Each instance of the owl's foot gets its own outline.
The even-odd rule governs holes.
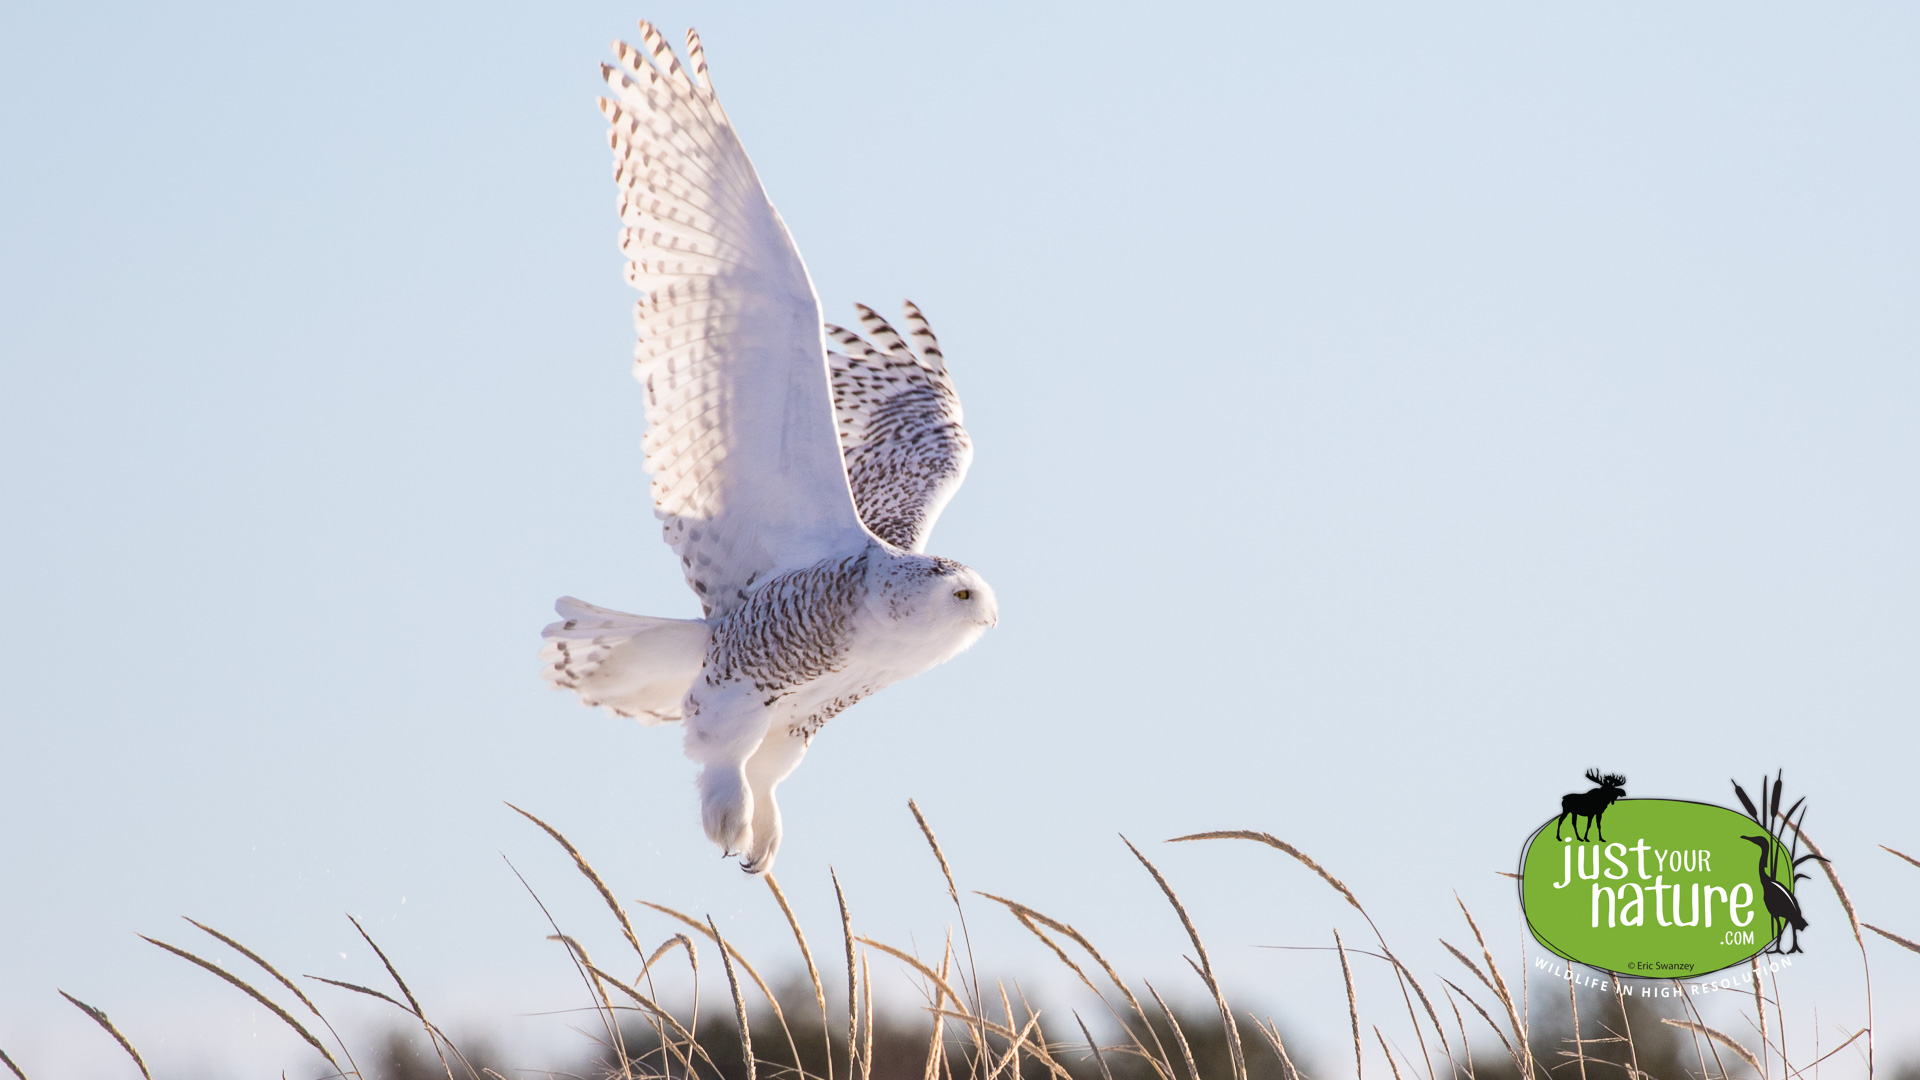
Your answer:
[[[780,845],[782,829],[779,812],[770,791],[755,800],[750,846],[740,864],[743,871],[751,875],[760,875],[769,871]]]
[[[702,802],[702,820],[706,835],[729,856],[747,851],[752,842],[753,797],[740,768],[715,765],[702,770],[699,780]]]

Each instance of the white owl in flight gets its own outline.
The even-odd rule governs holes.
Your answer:
[[[590,705],[649,724],[683,721],[685,753],[704,766],[698,780],[705,833],[753,874],[771,867],[782,835],[774,788],[797,767],[813,736],[838,712],[891,683],[919,674],[965,650],[998,620],[995,595],[972,568],[922,552],[935,520],[961,483],[973,454],[938,342],[916,306],[904,306],[911,346],[879,314],[858,308],[870,340],[823,322],[818,299],[802,260],[712,90],[699,38],[689,31],[685,68],[654,27],[642,22],[644,51],[616,42],[617,65],[602,65],[612,95],[598,103],[609,123],[628,282],[639,290],[635,376],[646,388],[645,460],[656,514],[706,617],[686,620],[630,615],[562,597],[541,651],[544,678]]]

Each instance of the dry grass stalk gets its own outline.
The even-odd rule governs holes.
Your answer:
[[[1384,1038],[1376,1024],[1373,1031],[1385,1057],[1395,1080],[1402,1080],[1401,1074]]]
[[[1151,984],[1142,980],[1168,1024],[1182,1055],[1190,1080],[1199,1080],[1197,1065],[1189,1042],[1176,1016]]]
[[[1003,1071],[1009,1071],[1009,1075],[1016,1078],[1020,1076],[1019,1055],[1033,1034],[1039,1023],[1039,1014],[1031,1014],[1026,1023],[1012,1039],[1007,1051],[988,1073],[987,1080],[993,1080]],[[1036,1059],[1045,1061],[1036,1054]],[[983,1025],[985,1020],[981,1018]]]
[[[1122,836],[1123,842],[1148,871],[1173,907],[1195,948],[1199,958],[1197,969],[1213,995],[1226,1032],[1235,1080],[1247,1080],[1247,1069],[1236,1021],[1212,973],[1210,962],[1203,943],[1182,902],[1161,873],[1126,837]]]
[[[859,984],[857,975],[855,941],[851,928],[850,913],[842,886],[838,881],[836,872],[830,867],[830,877],[833,883],[840,912],[847,965],[848,1017],[848,1065],[850,1077],[854,1071],[858,1060],[857,1045],[859,1013],[857,996]]]
[[[301,991],[299,987],[260,956],[241,943],[220,931],[189,917],[182,917],[191,924],[239,953],[270,974],[295,996],[312,1014],[324,1021],[324,1018],[312,1001]]]
[[[422,1024],[437,1052],[441,1044],[452,1050],[469,1072],[473,1072],[471,1066],[445,1033],[424,1016],[404,1003],[382,992],[355,983],[307,974],[304,977],[384,1001],[419,1020]],[[441,1060],[451,1080],[451,1070],[442,1053]]]
[[[908,964],[929,980],[943,993],[954,1001],[955,1007],[967,1015],[971,1024],[973,1014],[967,1007],[965,999],[955,991],[943,973],[937,972],[910,954],[875,940],[856,935],[856,941],[879,950]]]
[[[957,907],[959,900],[953,876],[948,862],[942,851],[926,818],[913,799],[909,799],[908,806],[936,858],[949,889],[950,898]]]
[[[992,1034],[1001,1036],[1030,1054],[1060,1080],[1073,1080],[1072,1075],[1052,1058],[1043,1041],[1033,1040],[1031,1034],[1038,1024],[1039,1013],[1029,1012],[1029,1019],[1024,1027],[1018,1030],[983,1017],[972,1017],[960,1012],[942,1008],[934,1011],[935,1015],[969,1024],[979,1024]],[[1010,1052],[987,1075],[991,1077],[1006,1069]],[[1010,1075],[1018,1077],[1020,1072],[1015,1068]]]
[[[641,971],[635,980],[636,985],[640,980],[650,978],[652,968],[664,955],[677,945],[683,947],[688,957],[690,967],[697,979],[698,965],[696,947],[692,941],[683,934],[675,934],[666,940],[644,959]]]
[[[1711,1075],[1707,1069],[1703,1049],[1712,1053],[1717,1074],[1722,1080],[1726,1080],[1728,1074],[1716,1047],[1710,1038],[1702,1045],[1701,1032],[1688,1028],[1693,1034],[1693,1042],[1700,1065],[1700,1072],[1703,1077]],[[1704,1030],[1704,1022],[1691,1000],[1687,997],[1684,983],[1678,978],[1671,980],[1676,995],[1680,1000],[1683,1012],[1693,1015],[1695,1022]],[[1661,1022],[1671,1024],[1670,1020],[1663,1018]]]
[[[1878,845],[1884,850],[1916,867],[1920,867],[1920,860],[1885,845]]]
[[[1016,901],[989,893],[975,891],[978,895],[1006,906],[1022,925],[1042,940],[1081,980],[1110,1011],[1142,1055],[1164,1080],[1171,1080],[1171,1071],[1166,1052],[1137,998],[1099,951],[1075,928]],[[1051,938],[1037,927],[1046,926],[1073,940],[1094,960],[1120,993],[1153,1041],[1157,1052],[1148,1052],[1128,1022],[1108,1005],[1104,996],[1086,975]]]
[[[1437,939],[1455,958],[1471,971],[1487,989],[1498,997],[1499,992],[1489,978],[1481,969],[1478,964],[1444,939]]]
[[[1276,1026],[1270,1018],[1263,1022],[1257,1017],[1250,1013],[1248,1018],[1253,1021],[1257,1030],[1263,1035],[1275,1052],[1283,1068],[1283,1080],[1301,1080],[1301,1074],[1293,1063]]]
[[[1451,1010],[1455,1017],[1457,1029],[1462,1041],[1463,1053],[1466,1060],[1465,1070],[1468,1080],[1477,1080],[1472,1054],[1471,1044],[1466,1035],[1463,1016],[1458,1008],[1458,1004],[1450,991],[1447,991],[1447,1000]]]
[[[1443,978],[1443,982],[1450,988],[1452,992],[1468,1002],[1471,1007],[1480,1015],[1510,1055],[1514,1056],[1517,1069],[1520,1065],[1517,1052],[1505,1034],[1487,1011],[1462,988]],[[1463,1043],[1466,1037],[1463,1031]]]
[[[19,1080],[28,1080],[22,1069],[2,1050],[0,1050],[0,1064],[4,1064],[11,1073]]]
[[[1875,1064],[1875,1042],[1873,1034],[1873,1001],[1869,962],[1861,930],[1861,925],[1849,895],[1838,877],[1832,862],[1823,853],[1811,837],[1789,817],[1778,815],[1792,827],[1797,838],[1806,844],[1809,853],[1813,855],[1846,913],[1861,956],[1867,1023],[1865,1027],[1868,1075],[1872,1076]]]
[[[1750,967],[1754,1001],[1761,1044],[1762,1063],[1760,1073],[1763,1080],[1768,1076],[1770,1063],[1765,1004],[1761,990],[1761,974],[1757,956],[1750,958]]]
[[[1083,1034],[1101,1073],[1103,1080],[1114,1080],[1099,1046],[1076,1011],[1073,1015]]]
[[[873,1060],[874,1014],[870,965],[866,953],[861,951],[861,984],[863,988],[863,1004],[865,1015],[865,1035],[862,1052],[861,1080],[871,1080],[871,1072]]]
[[[731,957],[732,951],[718,932],[717,927],[709,919],[709,931],[720,948],[724,967],[735,1007],[747,1080],[756,1080],[756,1064],[751,1042],[749,1023],[744,998],[734,971]]]
[[[1759,1058],[1743,1045],[1730,1036],[1699,1021],[1663,1017],[1660,1022],[1666,1025],[1688,1031],[1698,1036],[1703,1036],[1715,1043],[1725,1046],[1731,1050],[1756,1071],[1761,1071],[1763,1067]]]
[[[1571,978],[1566,980],[1572,1021],[1572,1039],[1581,1080],[1587,1080],[1587,1073],[1583,1042],[1581,1037],[1579,1011],[1574,983]]]
[[[779,1001],[763,978],[739,950],[724,942],[710,920],[704,925],[685,914],[660,904],[642,900],[637,903],[674,918],[693,929],[705,935],[721,949],[730,980],[734,977],[731,964],[736,961],[753,981],[768,1003],[784,1034],[796,1064],[801,1060],[796,1041],[786,1020]]]
[[[1871,924],[1862,923],[1863,927],[1911,951],[1920,953],[1920,945],[1906,938]]]
[[[182,916],[192,925],[220,941],[245,957],[270,974],[295,996],[328,1030],[348,1061],[350,1072],[356,1077],[362,1075],[345,1042],[327,1019],[293,981],[281,973],[263,958],[233,938],[196,920]]]
[[[1267,833],[1247,830],[1219,830],[1186,835],[1170,839],[1168,843],[1213,839],[1243,839],[1265,844],[1294,858],[1313,871],[1338,892],[1357,910],[1365,915],[1364,909],[1350,889],[1313,859],[1292,845]]]
[[[979,976],[974,962],[970,934],[964,908],[961,903],[950,865],[927,819],[914,800],[909,799],[908,806],[936,858],[948,887],[950,899],[955,908],[967,957],[968,975],[961,978],[961,984],[970,991],[969,1003],[976,1016],[984,1011],[979,990]],[[977,1051],[983,1062],[989,1054],[985,1029],[976,1026],[973,1030]]]
[[[1871,1037],[1871,1028],[1863,1027],[1855,1032],[1845,1041],[1806,1065],[1792,1071],[1797,1075],[1803,1076],[1807,1074],[1809,1070],[1814,1070],[1819,1064],[1832,1057],[1863,1036]]]
[[[622,982],[616,977],[588,963],[587,967],[596,976],[634,1000],[641,1008],[658,1022],[671,1027],[676,1035],[687,1045],[689,1051],[683,1051],[662,1033],[662,1046],[680,1060],[686,1068],[688,1077],[695,1075],[689,1052],[697,1055],[716,1071],[720,1071],[688,1027],[682,1024],[666,1010],[636,988]]]
[[[145,1080],[152,1080],[151,1074],[140,1055],[131,1043],[113,1024],[103,1011],[81,1001],[63,990],[59,990],[60,995],[86,1014],[115,1039],[136,1064]]]
[[[592,883],[616,918],[626,938],[638,957],[645,959],[646,953],[641,946],[626,914],[608,887],[577,848],[559,831],[534,815],[510,803],[505,804],[538,826],[552,838],[571,856],[579,870]]]
[[[384,952],[352,915],[348,919],[378,957],[411,1006],[411,1011],[423,1024],[448,1080],[454,1080],[452,1070],[441,1049],[436,1029],[426,1018],[418,1001]]]
[[[1364,1075],[1362,1038],[1357,1010],[1357,997],[1350,965],[1344,945],[1337,929],[1333,931],[1348,1002],[1356,1067],[1356,1080],[1361,1080]]]
[[[1516,1055],[1522,1076],[1529,1080],[1533,1080],[1535,1074],[1526,1025],[1522,1022],[1515,1005],[1484,938],[1470,912],[1456,894],[1456,901],[1483,952],[1494,992],[1505,1008],[1515,1036]]]
[[[1430,1000],[1409,969],[1394,956],[1378,926],[1350,888],[1315,860],[1293,845],[1267,833],[1248,830],[1221,830],[1186,835],[1171,839],[1168,843],[1215,839],[1242,839],[1264,844],[1292,857],[1314,872],[1341,895],[1367,922],[1385,956],[1396,970],[1397,977],[1403,980],[1401,989],[1405,1000],[1409,982],[1425,1010],[1450,1059],[1451,1049],[1437,1013]],[[1418,1018],[1412,1013],[1412,1001],[1408,998],[1405,1003],[1424,1060],[1428,1054]],[[1434,1075],[1430,1059],[1427,1063],[1430,1078]]]
[[[548,936],[548,940],[559,941],[567,947],[587,976],[587,982],[600,1003],[600,1015],[607,1032],[609,1045],[613,1048],[619,1061],[622,1078],[631,1074],[630,1063],[625,1052],[625,1040],[620,1035],[616,1013],[602,980],[595,974],[598,970],[593,964],[585,947],[572,937],[566,934],[556,933]]]
[[[769,889],[790,926],[800,950],[816,995],[816,1001],[822,1017],[823,1035],[827,1040],[827,1067],[826,1080],[833,1080],[833,1069],[830,1025],[821,978],[801,928],[788,902],[773,875],[769,872],[764,876]]]
[[[944,1023],[942,1004],[951,991],[945,981],[951,970],[952,951],[949,937],[936,983],[932,1011],[934,1018],[925,1060],[926,1064],[924,1080],[935,1080],[939,1076],[944,1059]],[[956,1008],[965,1008],[956,998]],[[973,1019],[970,1014],[967,1018],[971,1025]]]
[[[185,950],[144,935],[139,935],[146,941],[209,971],[242,991],[273,1013],[298,1034],[320,1054],[338,1072],[342,1071],[336,1059],[316,1037],[285,1010],[258,990],[219,966]]]
[[[402,1002],[383,992],[354,983],[320,976],[306,975],[304,977],[384,1001],[411,1015],[412,1011]]]
[[[1012,913],[1019,923],[1043,942],[1080,980],[1102,1003],[1114,1017],[1133,1044],[1134,1051],[1144,1059],[1163,1080],[1172,1080],[1169,1066],[1163,1063],[1166,1058],[1165,1050],[1150,1023],[1143,1024],[1159,1049],[1157,1056],[1146,1049],[1128,1023],[1108,1003],[1099,989],[1086,974],[1049,935],[1026,914],[1016,908]],[[1136,1015],[1140,1015],[1136,1002]],[[1122,992],[1127,993],[1123,985]]]

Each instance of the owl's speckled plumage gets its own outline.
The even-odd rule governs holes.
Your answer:
[[[636,306],[635,376],[644,384],[647,425],[643,445],[656,515],[703,610],[698,620],[630,615],[562,597],[541,652],[544,678],[588,703],[651,725],[684,720],[686,753],[700,764],[701,819],[709,836],[756,874],[770,868],[782,831],[773,793],[829,719],[866,696],[953,657],[998,620],[994,594],[976,572],[958,562],[922,554],[933,524],[964,478],[973,452],[940,347],[919,308],[906,304],[907,339],[868,307],[858,309],[867,337],[823,324],[812,282],[711,88],[699,39],[690,30],[686,68],[650,24],[641,23],[644,51],[616,42],[616,64],[602,67],[612,95],[599,103],[609,123],[628,281],[646,295]]]

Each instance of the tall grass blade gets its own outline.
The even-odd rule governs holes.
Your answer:
[[[1359,1019],[1357,1011],[1357,997],[1350,965],[1344,945],[1337,929],[1333,931],[1348,1003],[1352,1038],[1356,1067],[1356,1080],[1360,1080],[1364,1077],[1363,1054],[1363,1045]]]
[[[1226,1034],[1235,1080],[1247,1080],[1246,1062],[1236,1022],[1232,1012],[1214,979],[1209,959],[1203,943],[1182,902],[1161,873],[1126,837],[1122,836],[1123,842],[1147,870],[1173,907],[1194,946],[1199,957],[1198,968],[1214,997]]]
[[[421,1021],[448,1080],[454,1080],[451,1067],[441,1049],[436,1028],[428,1021],[418,1001],[385,953],[350,913],[348,917],[355,928],[382,962],[388,973],[399,988],[411,1007],[410,1011]]]
[[[1142,980],[1165,1018],[1181,1052],[1190,1080],[1199,1080],[1199,1074],[1190,1044],[1178,1019],[1151,983]]]
[[[188,951],[150,937],[139,935],[145,940],[214,974],[246,994],[273,1013],[317,1051],[338,1072],[342,1071],[338,1062],[320,1041],[283,1008],[252,986],[219,966]]]
[[[1161,1077],[1171,1080],[1172,1066],[1166,1051],[1137,998],[1097,948],[1073,926],[1011,899],[976,890],[977,895],[1004,905],[1032,933],[1039,937],[1081,980],[1110,1011],[1144,1057]],[[1080,968],[1037,926],[1045,926],[1071,939],[1091,957],[1119,992],[1155,1044],[1155,1052],[1148,1052],[1130,1024],[1108,1005],[1104,996]]]
[[[1523,1052],[1519,1054],[1521,1073],[1527,1080],[1533,1080],[1535,1073],[1527,1027],[1520,1018],[1512,996],[1508,990],[1483,936],[1470,912],[1456,894],[1456,901],[1483,952],[1492,986],[1497,997],[1505,1008],[1516,1038],[1515,1045]]]
[[[967,1014],[970,1023],[974,1014],[969,1010],[964,998],[956,992],[945,976],[925,964],[910,954],[881,942],[859,935],[855,940],[870,947],[877,949],[906,963],[931,982],[947,997],[953,1000],[956,1008]]]
[[[746,1071],[747,1080],[756,1080],[756,1064],[751,1042],[749,1023],[745,1003],[733,966],[731,955],[732,951],[719,933],[715,924],[709,918],[709,929],[714,940],[718,943],[734,1004]]]
[[[732,963],[737,962],[753,981],[767,1001],[784,1034],[797,1066],[801,1060],[796,1041],[786,1020],[781,1005],[767,983],[739,950],[723,941],[710,919],[705,925],[680,912],[660,904],[642,900],[638,903],[676,919],[706,936],[720,947],[724,960],[728,960],[728,978],[733,979]]]
[[[543,830],[571,856],[580,872],[592,883],[616,918],[628,942],[638,957],[644,959],[647,954],[640,944],[627,915],[609,888],[582,854],[561,832],[534,815],[509,802],[505,804]]]
[[[1263,1022],[1253,1014],[1249,1013],[1249,1018],[1274,1050],[1282,1066],[1282,1080],[1302,1080],[1302,1075],[1294,1064],[1274,1023],[1270,1018]]]
[[[1742,1044],[1730,1036],[1699,1021],[1664,1017],[1660,1019],[1663,1024],[1704,1036],[1713,1042],[1727,1047],[1756,1071],[1762,1071],[1762,1065],[1760,1059]]]
[[[1093,1039],[1085,1024],[1076,1011],[1073,1015],[1083,1034],[1101,1073],[1103,1080],[1113,1080],[1113,1076],[1106,1063],[1097,1041]]]
[[[1461,987],[1443,978],[1442,980],[1453,992],[1466,1001],[1483,1019],[1507,1051],[1514,1059],[1516,1070],[1520,1070],[1520,1058],[1518,1052],[1497,1023],[1487,1011]]]
[[[848,1015],[848,1067],[850,1078],[854,1072],[858,1059],[857,1044],[859,1013],[857,996],[859,983],[856,968],[855,939],[851,929],[850,913],[843,889],[837,878],[837,874],[830,866],[830,876],[833,882],[841,918],[847,965]]]
[[[1373,1031],[1385,1057],[1395,1080],[1402,1080],[1401,1074],[1384,1038],[1376,1024]]]
[[[77,999],[63,990],[59,990],[60,995],[82,1011],[113,1037],[116,1041],[135,1063],[145,1080],[152,1080],[151,1074],[141,1056],[130,1042],[112,1023],[105,1012]]]
[[[927,819],[914,800],[909,798],[909,808],[936,858],[948,887],[949,895],[958,919],[967,960],[967,975],[960,980],[969,993],[969,1005],[976,1018],[985,1012],[968,924],[949,863]],[[991,1050],[987,1044],[985,1028],[975,1025],[970,1029],[976,1042],[976,1052],[982,1062],[990,1059]]]
[[[1916,867],[1920,867],[1920,859],[1917,859],[1900,851],[1884,845],[1878,845],[1884,850]]]
[[[1248,830],[1218,830],[1185,835],[1171,839],[1168,843],[1215,839],[1243,839],[1263,844],[1290,856],[1314,872],[1341,895],[1367,922],[1387,959],[1393,964],[1400,979],[1404,1002],[1425,1060],[1428,1053],[1418,1018],[1413,1014],[1411,998],[1407,998],[1407,983],[1420,999],[1435,1031],[1451,1059],[1451,1049],[1436,1010],[1409,969],[1394,956],[1378,926],[1350,888],[1296,846],[1267,833]],[[1427,1066],[1430,1080],[1433,1076],[1432,1064],[1428,1059]]]
[[[1868,956],[1861,931],[1861,925],[1850,897],[1841,881],[1831,860],[1827,858],[1811,837],[1796,823],[1791,823],[1797,840],[1805,843],[1808,852],[1814,856],[1847,916],[1860,953],[1865,991],[1866,1025],[1862,1030],[1866,1037],[1867,1072],[1870,1079],[1874,1073],[1876,1051],[1874,1033],[1872,985]]]
[[[832,1040],[830,1032],[830,1021],[826,1005],[823,986],[818,970],[799,923],[777,882],[769,871],[764,877],[769,889],[786,919],[798,945],[814,990],[823,1025],[823,1036],[827,1041],[827,1063],[826,1080],[833,1080]]]
[[[548,936],[548,940],[559,941],[567,947],[579,966],[587,973],[589,985],[600,1004],[600,1015],[607,1032],[609,1045],[613,1048],[621,1069],[620,1077],[624,1078],[631,1075],[631,1064],[626,1054],[625,1041],[619,1030],[618,1019],[603,981],[595,974],[598,970],[593,964],[586,947],[569,935],[556,933]]]
[[[1920,953],[1920,945],[1906,938],[1871,924],[1862,923],[1863,927],[1913,952]]]
[[[0,1050],[0,1064],[4,1064],[11,1073],[19,1080],[28,1080],[27,1076],[19,1066],[2,1050]]]

